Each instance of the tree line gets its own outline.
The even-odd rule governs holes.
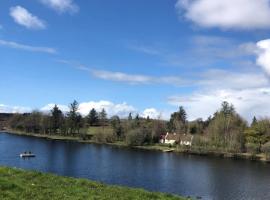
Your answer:
[[[270,119],[258,119],[255,117],[250,125],[237,113],[233,105],[227,102],[223,102],[219,110],[212,115],[207,120],[199,119],[192,121],[187,121],[187,114],[184,108],[180,106],[178,111],[172,113],[169,121],[158,119],[143,118],[138,115],[134,116],[130,113],[125,119],[121,119],[116,115],[109,118],[104,108],[99,112],[92,108],[87,116],[83,116],[78,112],[79,106],[78,101],[73,101],[69,106],[69,111],[65,114],[56,104],[49,113],[44,113],[37,111],[25,114],[16,114],[9,120],[8,125],[11,129],[22,131],[29,133],[34,133],[54,135],[73,136],[79,137],[83,139],[88,139],[90,138],[99,142],[124,142],[129,145],[139,145],[159,143],[160,136],[168,132],[179,134],[190,134],[194,135],[193,144],[191,148],[195,149],[213,151],[240,152],[248,152],[254,154],[270,152]]]

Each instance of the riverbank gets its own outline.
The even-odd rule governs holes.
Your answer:
[[[4,167],[0,167],[0,199],[6,200],[25,199],[35,199],[44,200],[50,199],[54,200],[59,199],[107,199],[117,200],[132,199],[136,200],[145,199],[176,200],[184,200],[185,198],[169,194],[155,192],[151,192],[141,189],[135,189],[119,186],[112,186],[88,180],[82,179],[58,176],[51,174],[12,168]]]
[[[220,157],[221,158],[240,159],[256,161],[270,163],[270,161],[265,158],[267,157],[263,154],[258,154],[254,155],[250,153],[235,153],[218,151],[208,150],[203,149],[199,148],[193,149],[177,147],[170,147],[166,145],[156,144],[156,145],[134,146],[128,146],[126,143],[118,141],[113,143],[99,142],[92,140],[82,140],[80,137],[70,136],[51,135],[41,134],[27,133],[18,131],[10,130],[6,130],[1,132],[6,132],[10,134],[21,135],[26,136],[35,137],[52,140],[72,141],[76,142],[94,144],[103,144],[112,146],[116,147],[129,148],[147,150],[155,151],[166,152],[180,153],[189,155],[208,156]]]

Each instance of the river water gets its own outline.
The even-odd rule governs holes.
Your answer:
[[[224,159],[212,157],[207,157],[150,151],[112,147],[107,145],[85,144],[67,141],[56,141],[24,136],[20,136],[4,133],[0,133],[0,165],[16,167],[27,169],[32,169],[44,172],[48,172],[66,176],[86,178],[110,184],[114,184],[142,188],[153,191],[157,191],[177,194],[185,196],[198,197],[202,197],[202,199],[232,200],[241,199],[245,200],[252,199],[270,199],[270,164],[241,160]],[[19,157],[19,153],[30,150],[37,155],[35,158],[27,159],[23,159]]]

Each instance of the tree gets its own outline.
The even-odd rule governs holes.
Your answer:
[[[204,130],[204,121],[200,118],[196,120],[188,123],[188,127],[190,135],[191,134],[202,134]]]
[[[52,118],[51,116],[52,121],[52,125],[53,133],[56,134],[58,129],[60,128],[63,122],[63,114],[61,110],[59,109],[57,105],[55,105],[51,111]]]
[[[151,121],[150,117],[148,116],[147,115],[146,122],[148,123],[152,122]]]
[[[122,137],[123,135],[123,130],[120,119],[117,115],[116,115],[112,117],[111,120],[111,125],[113,129],[114,134],[118,139]]]
[[[186,123],[187,116],[186,112],[182,106],[180,106],[178,114],[178,117],[181,122]]]
[[[92,108],[87,117],[87,121],[88,125],[93,126],[93,125],[97,125],[99,120],[98,115],[98,114],[94,108]]]
[[[180,106],[178,112],[174,112],[171,116],[170,120],[168,124],[169,130],[172,131],[180,133],[186,133],[187,131],[187,116],[186,112],[182,106]]]
[[[128,131],[127,134],[126,139],[126,143],[130,146],[138,146],[142,145],[151,141],[151,132],[148,130],[144,128],[136,128],[138,129],[133,129]]]
[[[270,140],[270,121],[267,119],[263,119],[255,122],[250,128],[245,131],[245,135],[246,143],[247,150],[257,153],[261,152],[261,149],[263,145],[264,144]]]
[[[72,134],[74,134],[74,132],[77,128],[78,130],[78,107],[79,105],[77,101],[75,100],[74,99],[73,103],[70,104],[69,107],[70,110],[67,115],[68,117],[68,122],[71,135]]]
[[[130,111],[128,118],[128,121],[131,121],[132,119],[132,115]]]
[[[243,151],[244,149],[244,131],[246,128],[246,123],[235,111],[233,105],[229,105],[227,102],[223,102],[221,106],[221,109],[215,113],[213,118],[211,119],[207,132],[210,137],[213,146],[214,146],[218,148],[226,148],[227,150],[234,151]]]
[[[133,128],[139,128],[140,126],[140,119],[139,114],[136,114],[135,118],[134,119],[132,124],[133,126]]]
[[[162,134],[163,135],[166,133],[165,122],[161,120],[161,119],[160,115],[157,120],[153,120],[152,133],[152,140],[154,143],[158,143]]]
[[[40,133],[42,128],[41,127],[42,115],[43,114],[38,111],[33,111],[31,114],[26,116],[24,123],[24,127],[26,131],[26,132],[39,133]]]
[[[257,120],[255,116],[254,115],[251,125],[251,127],[253,127],[257,125]]]
[[[107,114],[104,108],[103,108],[101,112],[99,114],[99,119],[100,123],[104,130],[104,128],[105,124],[106,126],[107,120]]]

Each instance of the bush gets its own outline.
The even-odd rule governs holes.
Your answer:
[[[149,143],[151,140],[151,133],[150,133],[145,129],[134,129],[127,132],[126,140],[126,143],[130,146],[139,146],[144,144],[145,143]]]
[[[112,143],[116,141],[114,140],[116,140],[114,135],[111,133],[97,132],[99,133],[97,133],[93,136],[93,140],[100,143]]]
[[[262,147],[262,152],[264,152],[266,156],[266,159],[269,160],[270,160],[270,142],[265,143]]]
[[[246,147],[248,153],[256,154],[260,152],[260,145],[255,143],[248,143],[247,142]]]

